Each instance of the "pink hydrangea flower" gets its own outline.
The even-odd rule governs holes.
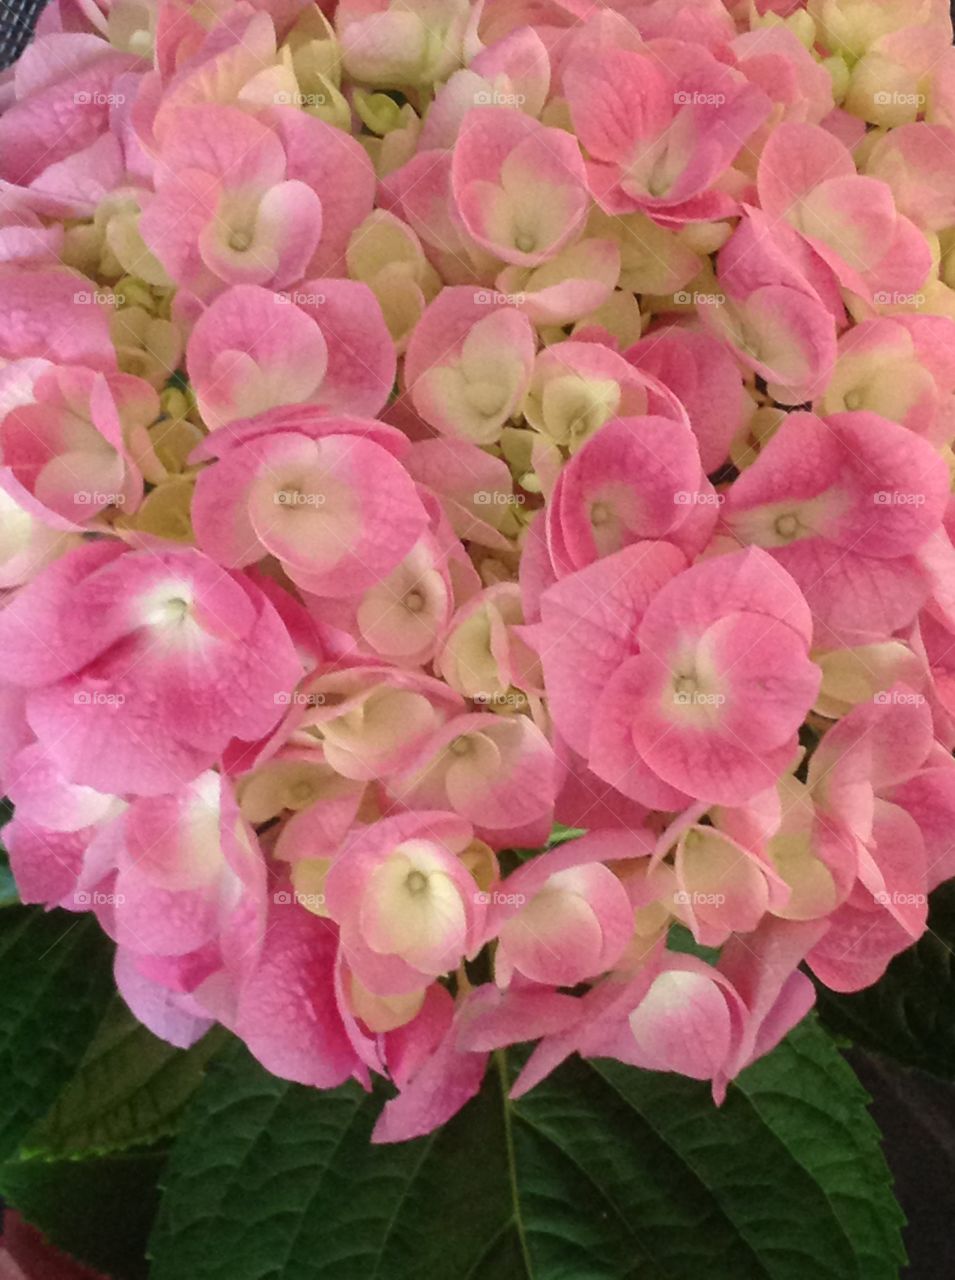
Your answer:
[[[440,433],[484,445],[496,442],[507,419],[518,409],[529,385],[535,347],[533,327],[525,315],[508,305],[505,295],[463,287],[444,290],[425,311],[410,340],[404,365],[405,382],[414,407],[424,420]]]
[[[796,732],[819,687],[820,673],[807,657],[811,626],[808,606],[793,580],[758,550],[706,560],[679,574],[680,553],[660,543],[624,552],[626,564],[612,556],[562,581],[544,595],[541,649],[546,684],[554,691],[556,725],[599,775],[636,800],[667,808],[681,807],[691,797],[715,803],[739,803],[765,787],[786,767],[796,749]],[[602,606],[613,630],[602,628],[595,606],[608,598],[611,589],[624,607]],[[557,647],[551,638],[560,627],[565,643]],[[577,620],[567,620],[572,600]]]
[[[27,48],[17,65],[13,83],[15,100],[0,116],[0,179],[25,186],[41,182],[47,169],[89,150],[110,130],[113,109],[124,96],[124,89],[132,95],[137,78],[127,74],[145,68],[137,56],[111,48],[109,44],[93,35],[76,31],[47,34]]]
[[[478,106],[464,118],[453,153],[450,183],[456,212],[468,234],[496,258],[518,266],[536,267],[562,249],[581,228],[587,209],[586,173],[578,144],[568,132],[542,126],[525,113],[514,108]]]
[[[551,561],[558,576],[573,572],[634,542],[666,538],[693,555],[703,548],[716,521],[717,501],[701,467],[696,441],[688,427],[660,417],[614,418],[588,441],[561,472],[547,509],[547,540]]]
[[[544,734],[528,718],[477,713],[450,718],[424,745],[408,769],[388,780],[388,792],[408,808],[445,808],[472,822],[483,838],[498,848],[521,843],[536,844],[544,842],[553,824],[553,805],[560,775],[556,759]]]
[[[882,286],[886,271],[892,272],[887,281],[901,292],[918,290],[930,266],[923,243],[908,219],[898,213],[891,188],[874,178],[858,175],[849,149],[823,127],[783,122],[772,133],[761,153],[757,182],[760,206],[772,219],[785,218],[833,269],[841,284],[865,295]],[[903,264],[911,264],[911,275],[902,275]]]
[[[626,841],[610,842],[602,834],[573,842],[533,859],[511,875],[493,893],[487,929],[499,939],[495,959],[495,978],[500,987],[507,987],[515,976],[549,986],[572,987],[616,967],[633,934],[633,910],[627,890],[619,877],[599,859],[615,854],[632,857],[647,852],[647,844],[629,832]]]
[[[41,375],[33,385],[33,401],[13,409],[0,423],[0,447],[13,479],[47,512],[75,525],[84,525],[112,505],[132,513],[142,500],[144,474],[154,483],[164,478],[165,470],[157,458],[145,430],[159,415],[159,401],[153,389],[143,380],[123,374],[106,376],[86,369],[57,367]]]
[[[382,995],[399,995],[425,986],[436,977],[453,969],[478,946],[486,910],[477,883],[458,857],[473,839],[470,824],[447,813],[422,811],[378,822],[355,832],[335,855],[325,881],[326,911],[340,926],[342,948],[349,967],[368,989]]]
[[[802,413],[791,414],[730,491],[722,513],[728,530],[741,542],[766,548],[803,588],[813,612],[817,638],[823,642],[860,642],[888,635],[909,624],[929,594],[929,587],[915,555],[939,528],[950,488],[947,469],[932,447],[909,430],[862,410],[834,414],[825,419]]]
[[[699,0],[590,7],[588,0],[255,0],[255,4],[54,0],[0,91],[0,786],[16,808],[4,838],[23,901],[94,914],[116,945],[115,983],[137,1018],[175,1045],[191,1045],[215,1022],[232,1030],[268,1070],[312,1088],[391,1080],[373,1140],[406,1141],[444,1124],[480,1090],[491,1052],[536,1041],[514,1091],[519,1097],[574,1052],[711,1082],[714,1097],[808,1012],[815,980],[843,992],[868,986],[926,927],[928,894],[955,873],[955,502],[952,498],[955,57],[943,2],[749,6]],[[672,949],[684,928],[713,962]]]
[[[140,219],[140,233],[174,281],[198,293],[209,294],[231,284],[273,285],[280,288],[303,277],[322,233],[322,203],[313,187],[291,175],[287,155],[276,133],[249,115],[232,107],[205,105],[172,113],[157,164],[157,192]]]
[[[222,295],[201,315],[191,335],[187,351],[187,364],[205,420],[212,426],[252,417],[277,407],[307,403],[329,410],[374,416],[383,407],[394,380],[395,360],[393,344],[374,296],[365,285],[347,280],[307,280],[289,296],[249,285],[237,286]]]
[[[316,418],[310,436],[298,430],[266,430],[237,443],[199,477],[194,515],[198,544],[221,564],[234,569],[254,562],[271,553],[303,589],[319,595],[348,596],[375,586],[400,563],[427,530],[427,513],[413,482],[398,460],[366,433],[360,421]]]
[[[854,856],[850,893],[830,918],[830,930],[809,954],[809,962],[827,985],[839,990],[855,990],[878,979],[892,955],[922,935],[926,926],[927,892],[952,872],[948,841],[940,837],[955,804],[955,765],[950,754],[935,746],[928,701],[903,685],[897,685],[851,711],[824,739],[810,763],[808,784],[829,828],[835,826]]]
[[[268,601],[249,581],[228,575],[195,550],[123,553],[117,543],[99,542],[77,549],[42,572],[0,615],[0,633],[7,658],[5,679],[27,689],[27,717],[33,731],[67,779],[109,793],[159,794],[184,784],[214,763],[233,736],[253,740],[268,730],[280,716],[279,696],[295,684],[302,670],[283,624]]]
[[[697,45],[682,42],[671,47],[671,57],[665,60],[631,49],[582,49],[564,70],[563,81],[576,131],[591,157],[588,172],[592,193],[613,213],[642,207],[670,218],[720,216],[734,209],[730,197],[711,189],[732,163],[741,146],[765,118],[771,105],[762,91]]]

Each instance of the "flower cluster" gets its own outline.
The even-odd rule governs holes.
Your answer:
[[[927,893],[955,870],[955,510],[950,501],[955,425],[955,57],[942,1],[544,0],[54,0],[34,42],[0,88],[0,779],[16,810],[6,840],[23,899],[93,913],[115,943],[117,986],[143,1023],[180,1046],[222,1022],[275,1074],[318,1087],[384,1074],[396,1087],[375,1137],[399,1141],[439,1126],[476,1093],[493,1050],[536,1041],[514,1089],[523,1092],[575,1051],[711,1081],[715,1094],[808,1012],[816,979],[841,992],[865,987],[926,928]]]

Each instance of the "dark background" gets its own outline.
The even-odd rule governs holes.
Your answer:
[[[882,1058],[854,1049],[848,1055],[859,1076],[873,1098],[872,1113],[883,1134],[886,1155],[896,1180],[896,1192],[909,1221],[905,1237],[911,1265],[903,1272],[907,1280],[955,1280],[955,1087],[917,1071],[902,1071]],[[43,0],[0,0],[0,69],[13,61],[28,41]],[[903,7],[911,0],[896,0]]]
[[[29,39],[32,32],[33,25],[42,6],[42,0],[0,0],[0,68],[6,66],[16,58]]]
[[[955,1087],[919,1071],[901,1069],[876,1055],[853,1049],[846,1054],[872,1098],[872,1114],[883,1135],[885,1154],[895,1179],[897,1196],[908,1220],[904,1238],[911,1264],[901,1274],[908,1280],[955,1280]]]

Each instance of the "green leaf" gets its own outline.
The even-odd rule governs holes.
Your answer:
[[[555,824],[546,845],[542,848],[513,848],[502,852],[500,856],[502,868],[508,874],[519,865],[539,855],[544,851],[554,849],[567,842],[588,834],[585,829],[568,827],[562,824]]]
[[[15,1149],[30,1125],[46,1112],[84,1054],[114,988],[111,973],[111,947],[93,918],[19,907],[0,913],[0,1159]]]
[[[46,1116],[28,1134],[22,1144],[22,1154],[48,1157],[105,1154],[154,1143],[174,1134],[182,1108],[201,1081],[208,1062],[224,1043],[225,1034],[216,1028],[188,1051],[178,1049],[157,1038],[136,1020],[119,997],[115,995],[77,1071]]]
[[[894,1280],[906,1259],[900,1236],[905,1217],[894,1198],[890,1174],[882,1156],[880,1133],[867,1111],[861,1110],[870,1100],[853,1071],[832,1040],[813,1019],[802,1022],[772,1054],[758,1061],[738,1078],[737,1084],[762,1120],[795,1158],[825,1189],[832,1208],[860,1261],[860,1275],[866,1280]]]
[[[0,909],[20,905],[20,900],[18,890],[11,870],[5,855],[0,860]]]
[[[862,1088],[818,1025],[801,1026],[778,1051],[745,1073],[720,1110],[713,1106],[706,1086],[675,1076],[643,1072],[614,1063],[573,1060],[516,1104],[505,1099],[517,1062],[497,1054],[482,1094],[445,1128],[416,1142],[373,1148],[368,1140],[382,1099],[350,1085],[325,1093],[282,1082],[265,1073],[238,1044],[217,1059],[191,1105],[164,1179],[166,1189],[152,1242],[151,1280],[421,1280],[711,1280],[889,1280],[901,1263],[900,1218]]]
[[[9,863],[9,859],[5,849],[0,845],[0,909],[19,904],[20,900],[16,884]],[[4,827],[13,816],[13,808],[8,799],[0,799],[0,828]]]
[[[212,1036],[187,1053],[171,1048],[140,1027],[117,998],[112,973],[112,946],[94,918],[20,907],[0,915],[0,1194],[52,1241],[89,1264],[123,1280],[139,1280],[146,1275],[145,1246],[158,1204],[157,1178],[167,1152],[153,1143],[172,1132],[178,1113],[199,1082],[208,1057],[219,1046]],[[137,1147],[121,1154],[117,1147]]]
[[[955,1079],[955,881],[949,881],[931,894],[928,929],[919,941],[894,958],[880,981],[863,991],[848,995],[833,993],[817,982],[817,1004],[820,1018],[831,1031],[846,1036],[862,1046],[884,1054],[905,1065],[918,1067],[946,1079]]]
[[[719,953],[718,949],[697,943],[689,929],[679,923],[674,923],[670,926],[667,936],[667,948],[672,951],[691,955],[710,963],[715,963]]]
[[[119,1280],[145,1280],[149,1270],[145,1255],[147,1238],[159,1204],[158,1177],[167,1156],[162,1149],[127,1152],[84,1161],[27,1159],[13,1160],[0,1167],[0,1193],[54,1244],[93,1267]]]
[[[574,828],[561,824],[555,824],[555,825],[548,843],[548,848],[554,848],[568,841],[581,837],[587,833],[585,829],[579,828]]]
[[[16,1151],[30,1127],[47,1113],[70,1082],[96,1035],[115,989],[112,974],[112,947],[93,917],[19,907],[0,913],[0,1161],[0,1194],[55,1243],[114,1276],[137,1280],[145,1276],[145,1243],[158,1201],[156,1181],[165,1154],[147,1151],[105,1160],[82,1161],[26,1159]]]

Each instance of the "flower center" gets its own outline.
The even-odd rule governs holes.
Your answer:
[[[420,896],[427,890],[428,882],[428,878],[420,871],[416,869],[410,871],[405,881],[405,889],[414,897]]]
[[[778,517],[774,526],[776,533],[782,538],[787,539],[791,539],[796,536],[800,527],[800,523],[798,517],[794,514],[788,513]]]
[[[294,783],[289,790],[289,798],[294,806],[304,807],[314,796],[316,792],[316,788],[313,782],[306,779],[302,779]]]

